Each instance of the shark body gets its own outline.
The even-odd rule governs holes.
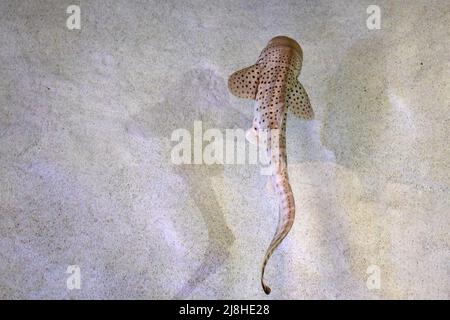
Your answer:
[[[301,46],[293,39],[283,36],[279,36],[272,39],[262,51],[256,63],[232,74],[228,81],[228,87],[232,94],[238,97],[255,100],[253,124],[246,134],[247,139],[253,143],[263,144],[266,148],[268,158],[270,162],[271,173],[268,183],[269,189],[275,191],[279,201],[279,219],[275,234],[267,250],[262,264],[261,277],[261,283],[264,293],[268,294],[272,291],[264,282],[264,272],[268,261],[273,252],[288,234],[293,224],[295,215],[295,203],[289,180],[287,169],[286,138],[286,122],[288,110],[303,119],[310,120],[314,118],[314,113],[308,96],[304,88],[297,79],[300,73],[303,58]]]

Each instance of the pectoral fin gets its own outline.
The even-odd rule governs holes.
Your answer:
[[[234,73],[229,77],[228,84],[229,89],[233,95],[241,98],[252,99],[256,99],[259,82],[260,73],[258,65],[256,64],[238,71]]]
[[[287,106],[289,110],[299,117],[306,120],[310,120],[314,118],[314,112],[311,105],[308,95],[306,91],[300,82],[296,79],[291,79],[287,95]]]

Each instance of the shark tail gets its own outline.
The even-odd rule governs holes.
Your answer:
[[[279,144],[277,162],[273,161],[275,159],[271,149],[269,149],[272,162],[275,164],[272,179],[279,201],[279,216],[277,228],[272,240],[267,250],[262,264],[261,281],[262,288],[266,294],[270,294],[271,290],[270,287],[265,284],[264,279],[264,272],[269,259],[275,250],[288,234],[293,224],[295,216],[295,203],[287,172],[287,160],[285,148],[285,143],[283,137]]]
[[[276,188],[277,192],[282,199],[279,210],[279,219],[277,228],[272,240],[266,252],[262,266],[261,280],[261,284],[263,289],[266,294],[270,294],[271,290],[264,282],[264,276],[265,268],[271,256],[275,250],[287,235],[292,227],[294,221],[295,215],[295,207],[293,195],[289,183],[285,180],[283,188]],[[278,191],[278,189],[283,189],[283,191]]]

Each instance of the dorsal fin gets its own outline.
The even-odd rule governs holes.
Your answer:
[[[306,91],[300,82],[296,78],[292,77],[289,82],[288,90],[287,95],[287,106],[289,110],[299,117],[306,120],[310,120],[314,118],[314,112],[311,105],[308,95]]]
[[[241,98],[252,99],[256,99],[257,92],[259,83],[260,73],[259,66],[256,64],[238,71],[234,73],[229,77],[228,84],[229,89],[233,95]]]

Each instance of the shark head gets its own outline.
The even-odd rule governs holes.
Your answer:
[[[270,40],[266,46],[261,53],[258,62],[262,63],[266,62],[270,62],[271,58],[282,55],[286,54],[290,57],[289,61],[284,61],[289,64],[291,68],[295,70],[299,73],[301,69],[303,57],[303,53],[301,47],[298,42],[293,39],[286,36],[276,36]]]
[[[302,50],[298,42],[293,39],[286,36],[276,36],[269,41],[266,47],[266,48],[271,47],[276,47],[280,46],[289,47],[293,49],[301,56],[302,56]]]

